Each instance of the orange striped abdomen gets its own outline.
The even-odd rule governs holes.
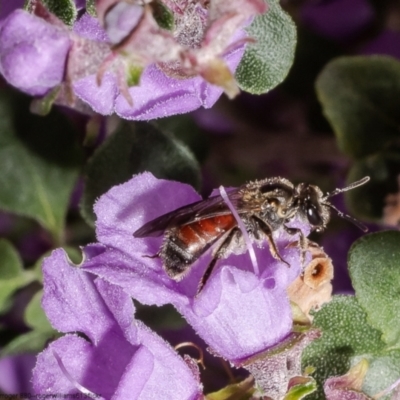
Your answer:
[[[238,224],[232,214],[227,214],[199,220],[189,224],[172,228],[168,232],[163,246],[160,255],[164,262],[165,269],[171,278],[177,279],[181,277],[190,265],[194,262],[211,246],[221,237]]]

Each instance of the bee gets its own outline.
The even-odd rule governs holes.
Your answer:
[[[344,188],[336,189],[332,192],[324,194],[318,186],[305,183],[295,185],[285,178],[274,177],[248,183],[229,191],[227,195],[231,204],[235,209],[242,223],[237,220],[226,201],[220,194],[179,208],[150,221],[133,233],[135,238],[151,237],[164,235],[163,243],[159,251],[154,257],[160,257],[166,272],[170,278],[178,281],[186,274],[194,263],[210,248],[214,247],[211,260],[198,287],[198,293],[202,290],[219,259],[225,258],[232,254],[243,254],[247,249],[243,233],[239,225],[244,226],[251,241],[261,244],[266,241],[273,257],[290,266],[280,255],[273,236],[274,232],[282,229],[290,235],[298,235],[298,241],[303,257],[306,249],[306,238],[300,229],[287,226],[293,219],[298,218],[310,225],[312,231],[324,231],[330,219],[331,210],[335,210],[339,216],[351,222],[366,232],[367,228],[352,217],[340,211],[328,201],[333,196],[360,186],[368,182],[370,178],[366,177]]]

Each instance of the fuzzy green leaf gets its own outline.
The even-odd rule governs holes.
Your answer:
[[[357,298],[359,303],[367,314],[369,324],[383,333],[382,339],[390,346],[400,348],[400,236],[400,231],[385,231],[364,236],[355,243],[350,250],[349,255],[349,269],[353,285],[356,291]]]
[[[289,15],[285,12],[281,8],[278,0],[268,0],[269,9],[265,14],[257,16],[252,23],[246,30],[249,36],[257,41],[253,44],[248,44],[244,55],[240,63],[236,72],[236,78],[241,89],[254,94],[260,94],[268,92],[284,80],[288,73],[293,62],[296,43],[296,27]]]
[[[304,351],[302,362],[304,367],[312,366],[316,369],[313,375],[318,384],[318,391],[308,398],[318,400],[324,399],[323,388],[323,384],[326,379],[331,376],[338,376],[346,374],[351,366],[361,355],[365,358],[369,358],[374,357],[384,350],[384,344],[380,339],[380,332],[372,327],[367,322],[367,316],[364,310],[358,303],[355,297],[349,296],[335,296],[331,302],[322,307],[320,311],[315,314],[314,325],[322,330],[322,337],[312,342]]]
[[[29,113],[29,99],[21,95],[17,95],[4,90],[0,94],[0,169],[2,173],[0,177],[0,209],[33,218],[49,230],[56,242],[62,241],[66,213],[72,191],[80,169],[81,150],[76,146],[74,130],[66,118],[55,109],[45,118]]]
[[[22,262],[17,252],[11,243],[4,239],[0,239],[0,280],[3,281],[10,280],[19,277],[23,272],[22,266]]]
[[[339,147],[345,153],[354,158],[360,158],[377,152],[387,147],[400,138],[400,102],[395,100],[400,98],[400,62],[392,58],[380,56],[366,57],[340,57],[327,65],[316,82],[316,90],[324,112],[336,135]]]
[[[23,270],[22,262],[17,252],[10,242],[4,239],[0,239],[0,308],[0,312],[5,311],[9,305],[10,297],[16,290],[26,285],[34,279],[34,275]]]
[[[313,378],[309,377],[301,379],[301,383],[299,383],[291,387],[285,397],[284,400],[300,400],[304,398],[310,394],[315,392],[317,390],[317,386],[316,382]]]
[[[96,9],[95,0],[86,0],[86,10],[91,16],[96,17],[97,17],[97,13]]]
[[[42,350],[45,346],[47,342],[56,336],[55,332],[33,330],[18,336],[1,349],[0,356],[3,357],[10,355],[20,354],[25,353],[36,353]]]
[[[67,25],[72,27],[76,19],[77,15],[77,11],[76,6],[74,0],[42,0],[45,6],[54,14]]]
[[[387,352],[369,361],[369,367],[362,387],[362,391],[371,396],[381,392],[388,388],[400,378],[400,350],[388,350]],[[396,400],[389,395],[379,398],[379,400]]]
[[[52,13],[55,15],[63,22],[68,26],[72,27],[77,17],[77,11],[76,6],[74,0],[42,0],[43,5]],[[30,10],[31,6],[34,5],[34,0],[26,0],[24,6],[25,9]]]
[[[97,151],[89,162],[86,171],[86,183],[81,204],[81,210],[82,214],[88,222],[93,224],[95,217],[93,211],[93,205],[96,199],[113,186],[127,181],[135,174],[145,171],[149,171],[159,178],[175,180],[193,185],[195,187],[199,187],[200,181],[199,166],[196,160],[186,146],[173,137],[165,134],[149,123],[134,123],[121,121],[121,125]]]
[[[211,393],[206,396],[206,400],[250,400],[254,392],[255,392],[253,379],[248,378],[243,381],[238,383],[232,384],[229,385],[216,392]]]
[[[41,305],[42,295],[43,297],[43,291],[41,290],[34,295],[27,307],[25,311],[24,318],[27,325],[36,330],[44,332],[52,332],[53,329],[44,312]]]
[[[174,29],[175,25],[174,16],[171,10],[164,4],[159,0],[156,0],[151,3],[153,10],[153,16],[161,28],[171,31]]]

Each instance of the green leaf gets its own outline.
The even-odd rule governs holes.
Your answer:
[[[254,94],[260,94],[268,92],[284,80],[288,73],[293,62],[296,43],[296,27],[289,15],[283,11],[279,4],[279,0],[268,0],[269,9],[265,14],[257,16],[252,23],[246,30],[249,36],[255,39],[256,43],[252,44],[248,44],[244,55],[240,63],[236,72],[236,78],[240,87],[244,90]]]
[[[67,25],[72,27],[76,19],[77,15],[77,11],[76,6],[74,0],[42,0],[45,6],[54,14]]]
[[[290,388],[284,399],[285,400],[300,400],[304,398],[308,395],[316,391],[317,390],[317,386],[316,382],[313,378],[309,377],[300,377],[296,379],[300,382]]]
[[[195,156],[197,160],[201,163],[205,161],[209,153],[210,141],[206,131],[199,127],[191,114],[184,114],[180,115],[176,115],[156,120],[155,125],[164,132],[172,135],[187,146]]]
[[[80,169],[81,150],[76,145],[74,130],[67,119],[55,109],[45,118],[29,113],[29,99],[24,96],[3,90],[0,94],[0,169],[2,173],[0,177],[0,209],[33,218],[50,231],[56,243],[61,242],[69,199]]]
[[[4,347],[0,350],[0,356],[3,357],[10,355],[20,354],[29,352],[30,353],[36,353],[40,351],[44,348],[48,341],[55,337],[57,334],[54,332],[33,330],[18,336],[9,343]]]
[[[9,305],[10,297],[15,291],[31,282],[35,279],[34,275],[28,272],[23,270],[22,262],[17,252],[9,242],[0,238],[0,312],[5,311]]]
[[[174,29],[175,25],[174,16],[171,10],[164,4],[159,0],[157,0],[150,3],[152,7],[153,11],[153,16],[155,19],[157,23],[161,28],[171,31]]]
[[[400,375],[400,350],[392,350],[380,356],[369,361],[369,367],[361,390],[370,396],[372,396],[386,389],[399,379]],[[380,397],[379,400],[394,400],[389,394],[388,396]]]
[[[135,301],[135,317],[145,323],[145,325],[155,331],[178,330],[188,325],[186,321],[178,312],[172,305],[168,304],[161,306],[147,305],[143,305],[140,303]]]
[[[365,185],[345,193],[346,203],[351,214],[358,218],[377,222],[381,221],[386,196],[390,193],[397,193],[399,189],[397,181],[397,177],[400,173],[400,150],[397,154],[393,148],[391,151],[369,156],[355,162],[351,168],[347,179],[348,183],[353,182],[366,176],[370,176],[371,180]]]
[[[91,16],[96,17],[97,17],[97,12],[95,2],[95,0],[86,0],[86,10]]]
[[[28,326],[35,330],[45,332],[53,332],[53,329],[47,318],[41,305],[42,295],[43,297],[43,291],[41,290],[34,295],[27,307],[25,311],[24,318],[25,321]]]
[[[346,374],[351,366],[361,354],[364,358],[371,358],[381,353],[385,345],[380,339],[380,332],[372,327],[367,322],[367,316],[364,310],[358,303],[355,297],[349,296],[334,296],[332,301],[321,308],[321,310],[315,314],[314,321],[314,325],[322,330],[322,337],[314,341],[304,350],[303,355],[302,364],[304,367],[311,366],[315,367],[315,371],[313,375],[318,384],[318,391],[308,398],[319,400],[324,399],[323,388],[323,383],[328,377],[337,375],[338,376]]]
[[[251,399],[254,392],[255,392],[254,385],[254,381],[251,377],[246,379],[241,382],[235,384],[231,384],[216,392],[211,393],[206,396],[206,400],[247,400]]]
[[[360,158],[377,152],[387,147],[393,142],[398,140],[400,136],[400,102],[395,100],[400,98],[400,62],[389,57],[378,56],[368,57],[340,57],[327,65],[316,82],[316,90],[325,115],[335,132],[340,149],[348,155],[354,158]]]
[[[369,324],[383,333],[382,339],[390,346],[400,348],[400,236],[400,231],[385,231],[364,236],[355,243],[350,250],[348,263],[353,286],[355,289],[358,301],[368,316],[368,320]]]
[[[1,281],[10,280],[17,277],[21,276],[23,271],[22,266],[22,262],[17,252],[11,243],[4,239],[0,239],[0,277]]]
[[[76,6],[74,0],[42,0],[43,5],[52,13],[55,15],[63,22],[68,26],[72,27],[77,17],[77,11]],[[26,0],[24,5],[24,9],[29,10],[34,3],[34,0]]]
[[[35,98],[33,99],[30,107],[30,111],[35,114],[42,116],[45,116],[49,114],[55,101],[57,98],[60,92],[61,86],[56,86],[56,87],[50,90],[46,95],[41,98]]]
[[[200,187],[199,165],[189,150],[182,143],[171,136],[165,134],[149,123],[134,123],[122,121],[120,127],[96,152],[87,165],[86,176],[86,183],[81,203],[81,213],[89,223],[93,223],[95,219],[93,208],[95,200],[113,186],[129,180],[133,175],[145,171],[149,171],[159,178],[169,179],[191,184],[195,187]]]
[[[129,87],[138,85],[140,82],[140,78],[143,71],[143,68],[138,66],[133,65],[129,65],[127,69],[127,84]]]

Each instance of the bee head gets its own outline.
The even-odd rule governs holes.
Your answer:
[[[326,226],[330,218],[330,210],[332,209],[336,211],[339,216],[351,222],[365,232],[368,230],[366,227],[354,218],[340,211],[327,200],[340,193],[353,189],[366,183],[371,179],[367,176],[360,180],[355,182],[344,188],[339,188],[330,193],[324,195],[320,189],[316,186],[303,183],[299,184],[296,188],[296,196],[298,200],[299,208],[303,213],[312,227],[317,231],[322,231]]]
[[[326,226],[330,218],[330,212],[329,203],[323,201],[324,195],[322,191],[316,186],[304,183],[300,183],[296,188],[296,192],[295,197],[296,197],[299,210],[308,221],[313,228],[318,231],[322,231]]]

